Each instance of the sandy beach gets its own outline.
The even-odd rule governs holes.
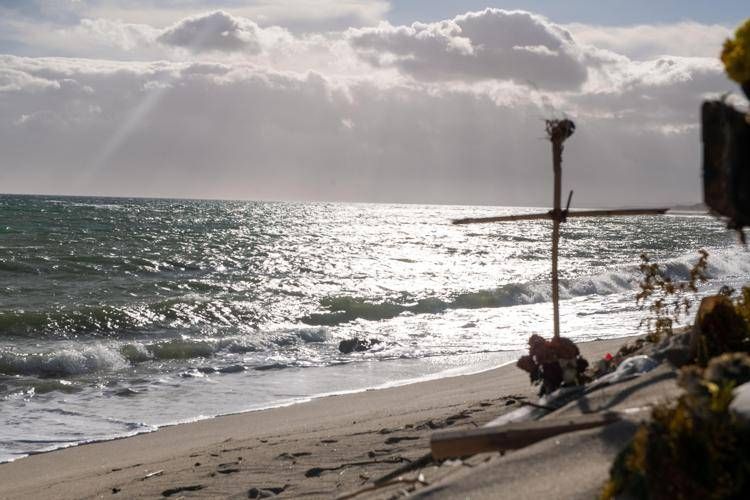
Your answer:
[[[456,2],[369,0],[0,1],[0,500],[251,498],[480,500],[750,498],[750,264],[746,242],[750,216],[750,20],[738,1],[629,3],[600,7],[584,2]]]
[[[0,497],[5,499],[38,498],[151,498],[159,497],[249,498],[276,493],[281,497],[331,498],[357,490],[375,479],[429,453],[429,435],[437,429],[457,429],[481,426],[505,412],[519,407],[518,401],[524,398],[534,399],[535,392],[525,373],[511,364],[478,374],[446,378],[397,387],[322,398],[291,406],[227,416],[164,428],[152,433],[65,449],[31,456],[0,466]],[[607,352],[615,352],[626,339],[581,343],[582,354],[590,359],[596,359]],[[470,471],[473,467],[469,461],[462,467],[433,465],[425,470],[430,482],[439,482],[463,469]],[[585,469],[589,483],[600,484],[605,478],[609,463],[598,457],[599,465]],[[513,489],[516,494],[521,489],[536,482],[531,476],[514,477]],[[364,495],[391,496],[400,489],[396,487]],[[482,462],[499,454],[493,453],[473,458]],[[498,495],[497,484],[489,487],[490,497]],[[554,459],[554,449],[544,453]]]

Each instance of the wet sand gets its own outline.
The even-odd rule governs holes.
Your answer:
[[[511,365],[477,374],[439,379],[397,387],[322,398],[296,405],[227,416],[164,428],[152,433],[35,455],[0,466],[0,499],[85,498],[258,498],[264,495],[293,498],[335,498],[372,484],[372,480],[419,459],[429,452],[429,437],[434,430],[470,428],[480,426],[519,406],[524,399],[534,400],[536,389],[529,384],[527,374]],[[582,354],[592,361],[618,349],[626,339],[580,343]],[[431,483],[445,481],[458,470],[471,469],[478,464],[466,463],[427,466],[424,471]],[[409,485],[405,484],[363,494],[357,498],[397,496]],[[513,485],[516,495],[523,487],[523,478],[517,478]],[[495,452],[475,459],[484,462],[498,456]],[[421,469],[415,469],[408,477],[417,477]]]

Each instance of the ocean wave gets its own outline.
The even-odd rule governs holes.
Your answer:
[[[151,303],[135,303],[120,305],[81,306],[74,308],[56,308],[52,310],[0,310],[0,336],[45,337],[68,337],[80,335],[103,336],[116,336],[151,329],[169,330],[219,326],[224,327],[240,326],[245,327],[254,325],[258,318],[258,314],[253,307],[245,302],[236,302],[226,299],[209,299],[194,295],[189,295]]]
[[[50,393],[51,392],[57,392],[69,394],[77,393],[82,391],[82,386],[74,382],[62,379],[46,378],[36,378],[19,376],[15,376],[8,384],[0,384],[0,400],[9,400]]]
[[[96,345],[77,349],[70,348],[48,353],[22,353],[14,351],[0,352],[0,373],[8,375],[31,375],[45,377],[59,377],[105,371],[115,371],[130,366],[126,359],[116,351],[100,345]]]
[[[221,344],[204,341],[172,340],[148,344],[132,343],[120,345],[107,345],[99,344],[77,348],[69,348],[54,352],[34,353],[24,353],[16,351],[0,352],[0,374],[42,377],[57,377],[76,376],[97,373],[118,371],[148,361],[184,360],[211,357],[221,349]]]
[[[0,374],[45,377],[49,378],[82,375],[94,373],[118,371],[142,363],[152,361],[180,361],[212,358],[222,353],[239,354],[275,350],[273,346],[296,344],[319,343],[325,342],[330,338],[325,328],[292,328],[275,332],[259,333],[255,339],[247,336],[213,339],[172,339],[152,342],[100,343],[79,347],[72,347],[52,352],[41,352],[31,353],[12,350],[0,351]],[[236,364],[228,367],[220,367],[213,370],[220,373],[231,373],[240,370]],[[287,340],[279,345],[279,339]]]
[[[476,309],[509,307],[551,301],[551,291],[549,282],[536,282],[507,284],[494,289],[483,290],[461,293],[447,299],[432,297],[420,299],[412,303],[404,303],[389,301],[373,302],[363,298],[344,296],[321,299],[321,306],[331,312],[313,313],[300,318],[304,324],[334,326],[360,319],[371,321],[388,320],[404,313],[419,314],[436,314],[455,309]],[[609,273],[605,275],[571,280],[561,280],[561,298],[565,299],[589,295],[606,295],[632,289],[637,282],[633,275],[619,275],[615,273]]]
[[[75,334],[97,332],[105,333],[109,331],[122,330],[131,327],[140,326],[136,316],[123,309],[111,306],[91,306],[70,310],[66,309],[49,311],[21,310],[8,310],[0,311],[0,335],[34,336],[38,334]]]
[[[62,254],[43,247],[44,254],[27,254],[20,257],[0,257],[0,272],[19,274],[32,274],[60,276],[70,274],[81,276],[99,275],[103,272],[118,275],[125,273],[135,273],[141,275],[178,275],[182,277],[207,274],[221,270],[221,266],[213,266],[192,261],[186,258],[176,257],[158,259],[146,256],[124,256],[113,254],[90,254],[84,253]]]
[[[438,314],[450,309],[473,309],[505,307],[542,302],[550,300],[549,286],[542,283],[529,283],[527,284],[508,284],[495,289],[461,293],[448,300],[435,297],[430,297],[418,300],[414,303],[404,303],[389,301],[373,302],[363,298],[348,296],[331,297],[321,300],[321,306],[331,312],[312,313],[300,318],[304,324],[334,326],[357,320],[378,321],[394,318],[404,313],[421,314]]]
[[[0,260],[0,271],[4,272],[15,273],[34,274],[38,274],[39,270],[33,266],[25,263],[9,260]]]
[[[449,298],[429,297],[413,301],[375,301],[353,296],[340,296],[324,298],[319,302],[326,312],[311,313],[300,318],[301,322],[311,325],[335,326],[357,320],[378,321],[390,319],[405,313],[418,314],[436,314],[455,309],[474,309],[510,307],[551,301],[550,281],[533,281],[535,282],[505,284],[497,288],[460,293]],[[573,279],[560,279],[560,297],[564,299],[594,295],[608,295],[631,291],[637,287],[640,277],[638,267],[634,265],[622,270]],[[707,272],[709,279],[747,278],[750,274],[750,261],[738,257],[734,251],[717,251],[709,256]],[[676,281],[689,279],[691,270],[698,258],[693,254],[687,254],[661,264],[667,276]]]

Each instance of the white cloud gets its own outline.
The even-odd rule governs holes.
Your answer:
[[[275,25],[285,26],[291,30],[304,32],[317,31],[344,30],[351,27],[372,26],[383,20],[390,9],[390,2],[386,0],[265,0],[254,2],[238,9],[232,9],[236,14],[255,19],[264,26]]]
[[[114,21],[102,18],[94,19],[83,18],[79,24],[62,32],[62,36],[70,38],[76,37],[94,44],[113,47],[123,51],[129,51],[152,43],[159,31],[147,24],[133,24]]]
[[[71,24],[82,18],[104,18],[134,24],[148,24],[162,29],[187,17],[208,11],[219,10],[231,11],[235,15],[250,18],[262,25],[281,25],[296,31],[323,31],[376,24],[383,19],[390,8],[388,0],[99,0],[20,0],[4,5],[0,1],[0,13],[7,17],[13,16],[35,21],[56,22]]]
[[[692,57],[717,57],[720,52],[723,41],[731,35],[732,30],[725,26],[713,24],[709,25],[692,22],[681,22],[672,24],[621,26],[601,26],[581,24],[569,24],[565,26],[573,35],[577,42],[612,51],[636,59],[643,60],[666,55]]]
[[[30,48],[21,55],[47,55],[129,61],[157,60],[196,61],[208,60],[223,62],[249,61],[282,69],[304,71],[313,69],[337,74],[370,71],[369,66],[358,58],[341,33],[294,35],[284,28],[277,26],[261,27],[250,19],[221,11],[215,11],[188,17],[170,26],[159,28],[146,24],[137,24],[102,18],[93,19],[83,18],[75,24],[62,26],[46,24],[18,25],[16,31],[24,33],[18,40]]]
[[[542,17],[527,12],[487,9],[480,12],[467,13],[448,20],[429,24],[415,23],[410,26],[394,26],[384,23],[377,27],[351,30],[348,37],[363,58],[380,67],[394,66],[418,79],[427,80],[465,80],[508,79],[545,88],[563,89],[578,88],[587,79],[587,70],[579,50],[568,32]]]
[[[7,190],[19,191],[281,199],[342,199],[380,201],[474,202],[541,205],[547,201],[549,150],[542,137],[542,119],[550,114],[543,102],[524,99],[524,88],[505,83],[461,87],[360,77],[334,78],[314,73],[281,72],[247,63],[111,62],[62,58],[40,59],[3,56],[0,65],[14,72],[14,90],[0,93],[0,148],[4,151],[0,180]],[[606,204],[690,198],[697,193],[695,147],[698,131],[684,126],[688,118],[671,109],[671,100],[653,107],[653,128],[642,127],[643,115],[610,116],[596,109],[619,110],[623,104],[599,95],[602,101],[556,97],[556,103],[576,110],[572,116],[580,126],[566,149],[566,181],[577,188],[578,203]],[[664,93],[681,79],[643,82],[642,87],[663,88]],[[702,91],[703,87],[678,88],[682,92]],[[628,105],[640,105],[634,93]]]
[[[60,84],[56,81],[52,81],[42,78],[36,77],[26,72],[11,68],[6,67],[4,68],[0,67],[0,92],[8,93],[11,92],[18,92],[35,93],[50,87],[59,88]]]
[[[566,146],[565,181],[576,188],[577,204],[624,204],[696,199],[699,193],[698,116],[701,98],[733,89],[715,58],[668,55],[638,59],[606,47],[589,45],[560,26],[532,13],[488,10],[434,23],[352,29],[336,32],[299,34],[224,10],[192,15],[167,27],[100,18],[79,20],[66,25],[42,25],[25,34],[40,50],[81,57],[0,57],[0,183],[7,191],[281,199],[333,199],[472,203],[547,204],[550,172],[548,146],[543,140],[543,118],[566,113],[578,123],[577,133]]]
[[[698,123],[700,102],[707,97],[715,98],[725,92],[731,91],[733,86],[724,75],[720,62],[715,59],[664,56],[653,60],[640,62],[624,61],[597,69],[599,79],[588,91],[568,96],[568,105],[586,115],[606,115],[622,119],[627,116],[634,126],[644,127],[648,124],[655,126],[667,125],[678,126]]]
[[[208,51],[212,50],[229,52],[238,51],[245,51],[251,54],[258,54],[262,49],[259,37],[259,26],[248,19],[234,17],[223,11],[216,11],[211,13],[189,17],[164,30],[158,37],[158,41],[166,45],[170,45],[189,49],[194,52]]]

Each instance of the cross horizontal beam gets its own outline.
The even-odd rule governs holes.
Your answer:
[[[567,211],[562,211],[562,219],[576,217],[610,217],[625,216],[648,215],[661,215],[666,213],[670,209],[666,208],[659,208],[655,209],[635,209],[601,210]],[[545,213],[527,214],[474,218],[454,219],[452,223],[458,225],[483,223],[506,222],[532,220],[555,220],[553,210]]]

